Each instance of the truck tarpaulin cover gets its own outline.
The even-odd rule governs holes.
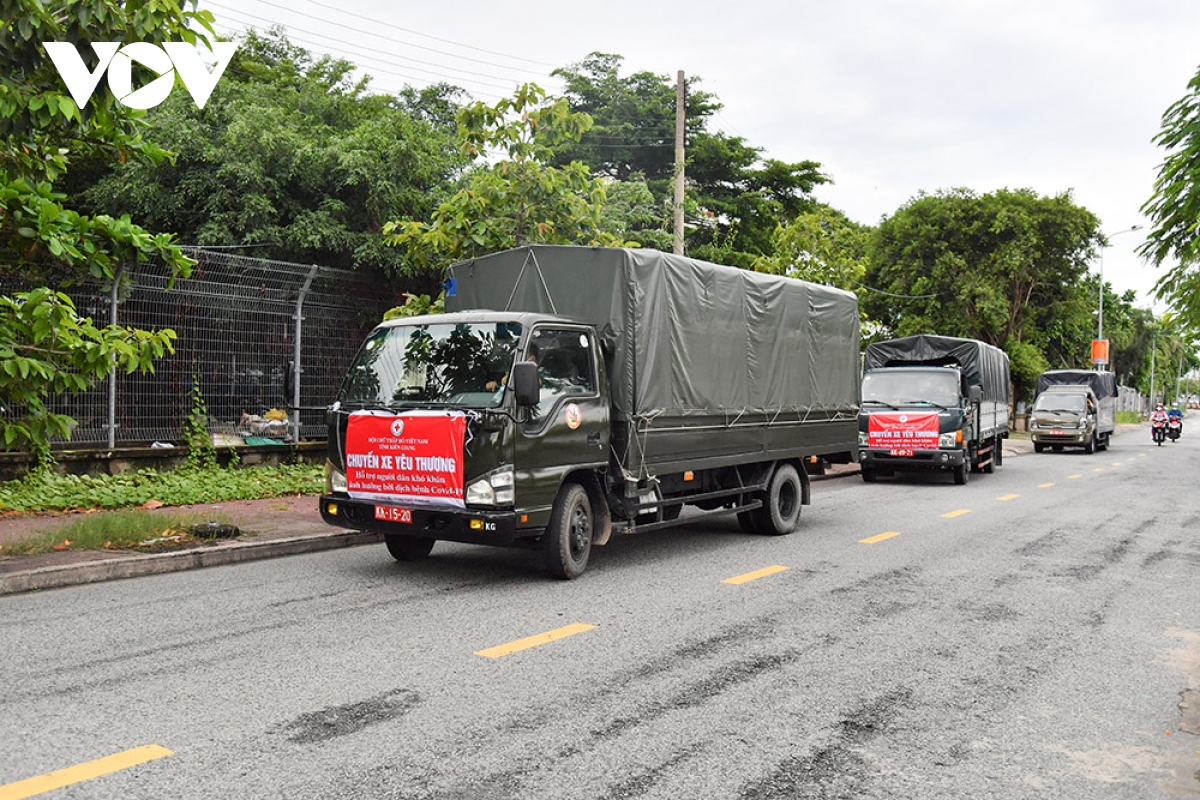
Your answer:
[[[1039,376],[1036,386],[1035,397],[1051,386],[1068,385],[1085,385],[1090,387],[1095,395],[1099,398],[1119,396],[1118,386],[1114,373],[1105,371],[1094,371],[1075,369],[1050,370]]]
[[[978,340],[922,334],[867,345],[865,353],[865,369],[901,366],[958,366],[969,384],[982,386],[984,400],[992,402],[1007,402],[1010,394],[1010,368],[1008,355],[1001,349]]]
[[[411,411],[399,415],[375,411],[357,411],[348,417],[345,445],[347,488],[351,498],[405,503],[418,506],[464,507],[463,455],[466,419],[462,412]]]
[[[457,293],[446,298],[447,310],[491,309],[555,314],[593,324],[612,346],[612,395],[616,412],[628,418],[701,416],[715,413],[790,413],[831,417],[843,412],[857,415],[860,385],[858,358],[859,322],[857,299],[852,293],[817,284],[723,266],[653,250],[537,245],[506,251],[455,264],[448,269]]]

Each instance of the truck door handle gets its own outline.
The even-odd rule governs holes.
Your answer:
[[[600,445],[601,436],[599,432],[595,432],[587,435],[587,443],[589,444]]]

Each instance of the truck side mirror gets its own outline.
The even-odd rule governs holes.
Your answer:
[[[968,396],[971,403],[978,403],[982,401],[983,394],[982,393],[982,387],[978,385],[973,385],[969,387]]]
[[[539,402],[540,397],[537,362],[531,361],[522,361],[513,365],[511,379],[511,385],[514,391],[518,406],[534,406]]]

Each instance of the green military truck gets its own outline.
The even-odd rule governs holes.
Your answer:
[[[1036,385],[1034,402],[1030,415],[1030,433],[1035,452],[1041,453],[1048,447],[1057,453],[1065,447],[1081,447],[1087,454],[1107,449],[1116,425],[1116,408],[1119,391],[1115,375],[1111,372],[1074,369],[1050,370],[1039,376]]]
[[[400,560],[424,558],[437,540],[506,546],[526,544],[539,548],[548,574],[572,579],[585,571],[593,546],[606,544],[613,533],[637,533],[678,523],[683,505],[711,514],[735,514],[745,530],[770,534],[791,533],[811,495],[806,460],[850,461],[854,458],[859,392],[859,316],[855,295],[840,290],[647,250],[538,245],[506,251],[451,265],[445,277],[447,313],[386,321],[369,334],[328,413],[327,492],[319,499],[322,517],[332,525],[382,532],[391,555]]]
[[[1010,361],[1004,350],[978,340],[923,334],[869,344],[865,352],[859,424],[859,457],[862,479],[868,483],[900,471],[935,470],[951,471],[955,484],[966,484],[972,471],[992,472],[1003,460],[1003,440],[1009,435]]]

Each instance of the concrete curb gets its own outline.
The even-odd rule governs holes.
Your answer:
[[[375,543],[382,541],[381,534],[332,530],[328,535],[302,536],[259,542],[237,542],[218,546],[147,555],[133,558],[118,558],[18,571],[0,575],[0,596],[119,579],[174,572]]]

